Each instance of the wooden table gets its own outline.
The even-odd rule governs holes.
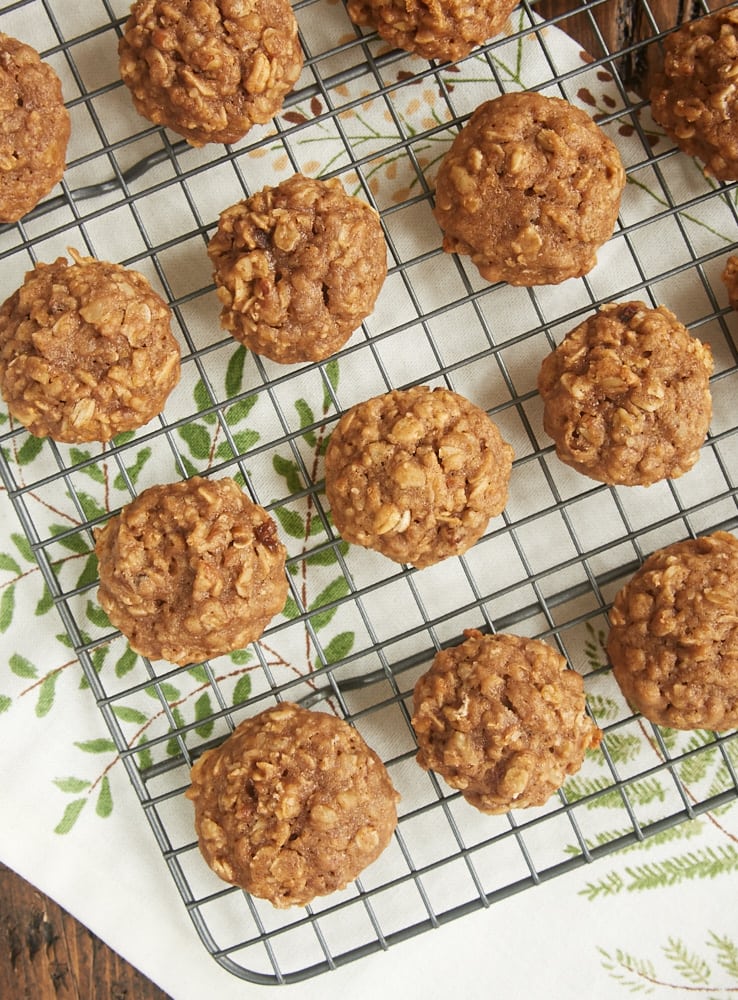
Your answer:
[[[0,997],[5,1000],[163,1000],[168,996],[147,980],[56,904],[4,866],[0,864]],[[607,0],[592,12],[609,51],[620,51],[651,34],[639,0]],[[702,4],[685,0],[650,0],[649,7],[661,30],[703,12]],[[588,17],[579,13],[562,18],[557,25],[577,39],[587,51],[599,58],[605,54]],[[534,8],[545,16],[553,16],[581,6],[576,0],[538,0]],[[639,80],[647,70],[646,59],[631,59],[626,69],[629,84],[639,90]],[[711,10],[725,5],[723,0],[708,0]]]
[[[5,867],[0,864],[0,996],[5,1000],[167,1000],[167,996],[56,904]]]

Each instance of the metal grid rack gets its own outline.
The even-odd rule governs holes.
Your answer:
[[[71,5],[45,0],[22,0],[0,6],[0,29],[34,43],[61,75],[74,130],[63,188],[18,224],[0,229],[4,295],[10,294],[34,260],[52,260],[68,246],[142,270],[171,303],[183,352],[183,379],[160,419],[102,449],[80,449],[38,441],[2,416],[0,464],[5,485],[182,900],[209,952],[237,977],[265,984],[291,982],[323,972],[504,898],[737,798],[735,733],[677,733],[653,727],[628,709],[610,676],[603,650],[608,603],[647,553],[671,540],[738,525],[737,326],[719,276],[736,237],[736,186],[712,184],[658,132],[624,75],[665,27],[645,0],[633,4],[641,34],[622,52],[610,51],[597,19],[608,0],[582,3],[552,22],[524,3],[512,16],[511,31],[450,68],[412,59],[353,29],[340,3],[300,0],[295,5],[307,64],[279,119],[234,146],[197,150],[137,117],[117,76],[115,45],[129,5],[123,0]],[[191,760],[245,717],[282,697],[338,713],[357,726],[383,758],[402,797],[398,830],[387,852],[350,887],[299,911],[280,912],[217,880],[198,855],[185,791]],[[537,88],[583,104],[618,142],[629,174],[619,224],[591,275],[556,288],[515,289],[484,284],[467,262],[443,254],[430,212],[435,167],[461,122],[482,99],[519,87]],[[178,670],[134,656],[95,605],[95,576],[64,555],[91,553],[93,528],[145,486],[196,473],[235,476],[277,519],[289,552],[290,599],[258,645],[212,662]],[[487,409],[517,452],[508,507],[467,556],[418,572],[346,545],[333,533],[320,479],[325,440],[342,409],[386,389],[422,382],[448,385]],[[221,210],[252,191],[296,170],[337,177],[380,210],[387,240],[390,272],[376,309],[338,356],[322,364],[282,368],[245,353],[218,327],[218,309],[204,247]],[[543,433],[535,380],[540,361],[564,333],[602,302],[618,297],[665,303],[714,350],[714,421],[697,468],[680,480],[643,489],[609,489],[563,468]],[[485,818],[416,764],[408,708],[414,682],[438,648],[458,641],[467,626],[547,638],[584,676],[590,710],[606,733],[601,748],[545,807]],[[588,19],[596,45],[587,60],[561,31],[572,17]]]

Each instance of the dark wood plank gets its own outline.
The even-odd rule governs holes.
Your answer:
[[[644,44],[657,35],[706,12],[705,8],[715,10],[727,5],[725,0],[649,0],[647,5],[635,0],[590,0],[585,9],[584,2],[573,3],[569,0],[535,0],[534,10],[545,17],[558,17],[557,26],[580,42],[583,48],[597,59],[616,53],[627,53],[616,60],[618,70],[624,83],[639,95],[648,98],[650,75],[659,62],[660,50],[658,42]]]
[[[38,891],[5,866],[0,864],[0,997],[4,1000],[170,1000],[167,996],[53,901]]]

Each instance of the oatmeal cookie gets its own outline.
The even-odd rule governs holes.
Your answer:
[[[400,799],[382,762],[357,731],[342,719],[287,702],[275,706],[243,721],[223,744],[204,753],[193,766],[187,797],[193,801],[200,851],[217,876],[281,908],[308,904],[312,899],[342,889],[383,853],[397,824],[396,804]]]
[[[738,310],[738,256],[732,255],[728,260],[722,274],[722,278],[727,290],[730,304],[734,310]]]
[[[273,616],[283,609],[288,587],[285,571],[285,549],[278,537],[276,526],[265,510],[250,500],[232,479],[209,480],[196,476],[189,480],[147,488],[96,533],[96,552],[99,562],[99,601],[113,625],[124,634],[133,650],[147,657],[184,665],[240,649],[259,638]]]
[[[563,100],[529,92],[504,94],[479,106],[456,137],[441,163],[437,181],[434,214],[443,232],[443,250],[468,255],[486,280],[526,286],[552,284],[586,274],[596,263],[596,252],[611,235],[617,219],[625,174],[617,148],[585,112]]]
[[[652,115],[683,152],[702,161],[705,172],[722,181],[738,180],[738,8],[732,5],[707,16],[686,23],[663,40],[664,66],[655,74],[650,93]]]
[[[300,75],[303,61],[296,20],[288,0],[136,0],[119,43],[120,76],[131,91],[136,111],[157,125],[167,126],[184,137],[192,146],[239,141],[255,124],[264,124],[280,111],[284,99]]]
[[[676,542],[652,553],[618,593],[611,610],[607,650],[615,678],[628,702],[651,722],[672,728],[724,730],[738,726],[738,541],[732,534],[720,530],[710,535]]]
[[[377,30],[380,36],[391,45],[426,58],[444,61],[455,61],[467,55],[473,48],[502,33],[509,15],[516,5],[517,0],[420,0],[410,3],[405,0],[348,0],[347,6],[348,14],[354,23]]]
[[[65,168],[66,154],[70,133],[70,118],[64,105],[60,80],[52,67],[41,59],[38,52],[27,44],[0,32],[0,222],[15,222],[32,209],[62,178]]]
[[[342,416],[331,436],[325,459],[326,492],[336,528],[345,540],[376,550],[398,562],[424,567],[466,551],[481,537],[491,517],[500,514],[506,502],[513,452],[487,414],[465,398],[447,389],[422,386],[392,391],[356,405]]]
[[[559,346],[543,360],[537,384],[544,403],[543,424],[546,432],[554,441],[559,459],[590,478],[611,484],[646,486],[663,479],[680,477],[696,463],[708,430],[712,407],[709,380],[713,367],[710,347],[692,336],[670,311],[662,306],[652,310],[640,301],[607,304],[568,334]]]
[[[34,435],[68,443],[107,441],[119,433],[140,428],[160,412],[180,376],[180,349],[171,330],[171,310],[140,273],[120,265],[81,256],[71,249],[72,263],[62,256],[50,264],[39,263],[26,274],[23,285],[0,306],[0,390],[11,414]]]
[[[339,180],[317,180],[296,174],[275,187],[269,186],[224,211],[208,247],[222,309],[220,323],[248,348],[279,363],[323,360],[338,350],[373,308],[387,273],[386,246],[378,214],[365,202],[346,193]]]
[[[419,678],[414,687],[412,723],[419,748],[416,760],[423,769],[436,771],[474,807],[485,813],[503,813],[511,809],[542,805],[563,783],[566,777],[580,770],[586,750],[598,747],[602,733],[586,713],[582,676],[567,667],[565,659],[544,641],[503,634],[485,635],[474,629],[465,631],[463,643],[438,653],[428,671]]]

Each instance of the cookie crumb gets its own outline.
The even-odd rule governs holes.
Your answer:
[[[722,275],[722,279],[726,287],[730,304],[734,310],[738,310],[738,255],[732,255],[727,261]]]

